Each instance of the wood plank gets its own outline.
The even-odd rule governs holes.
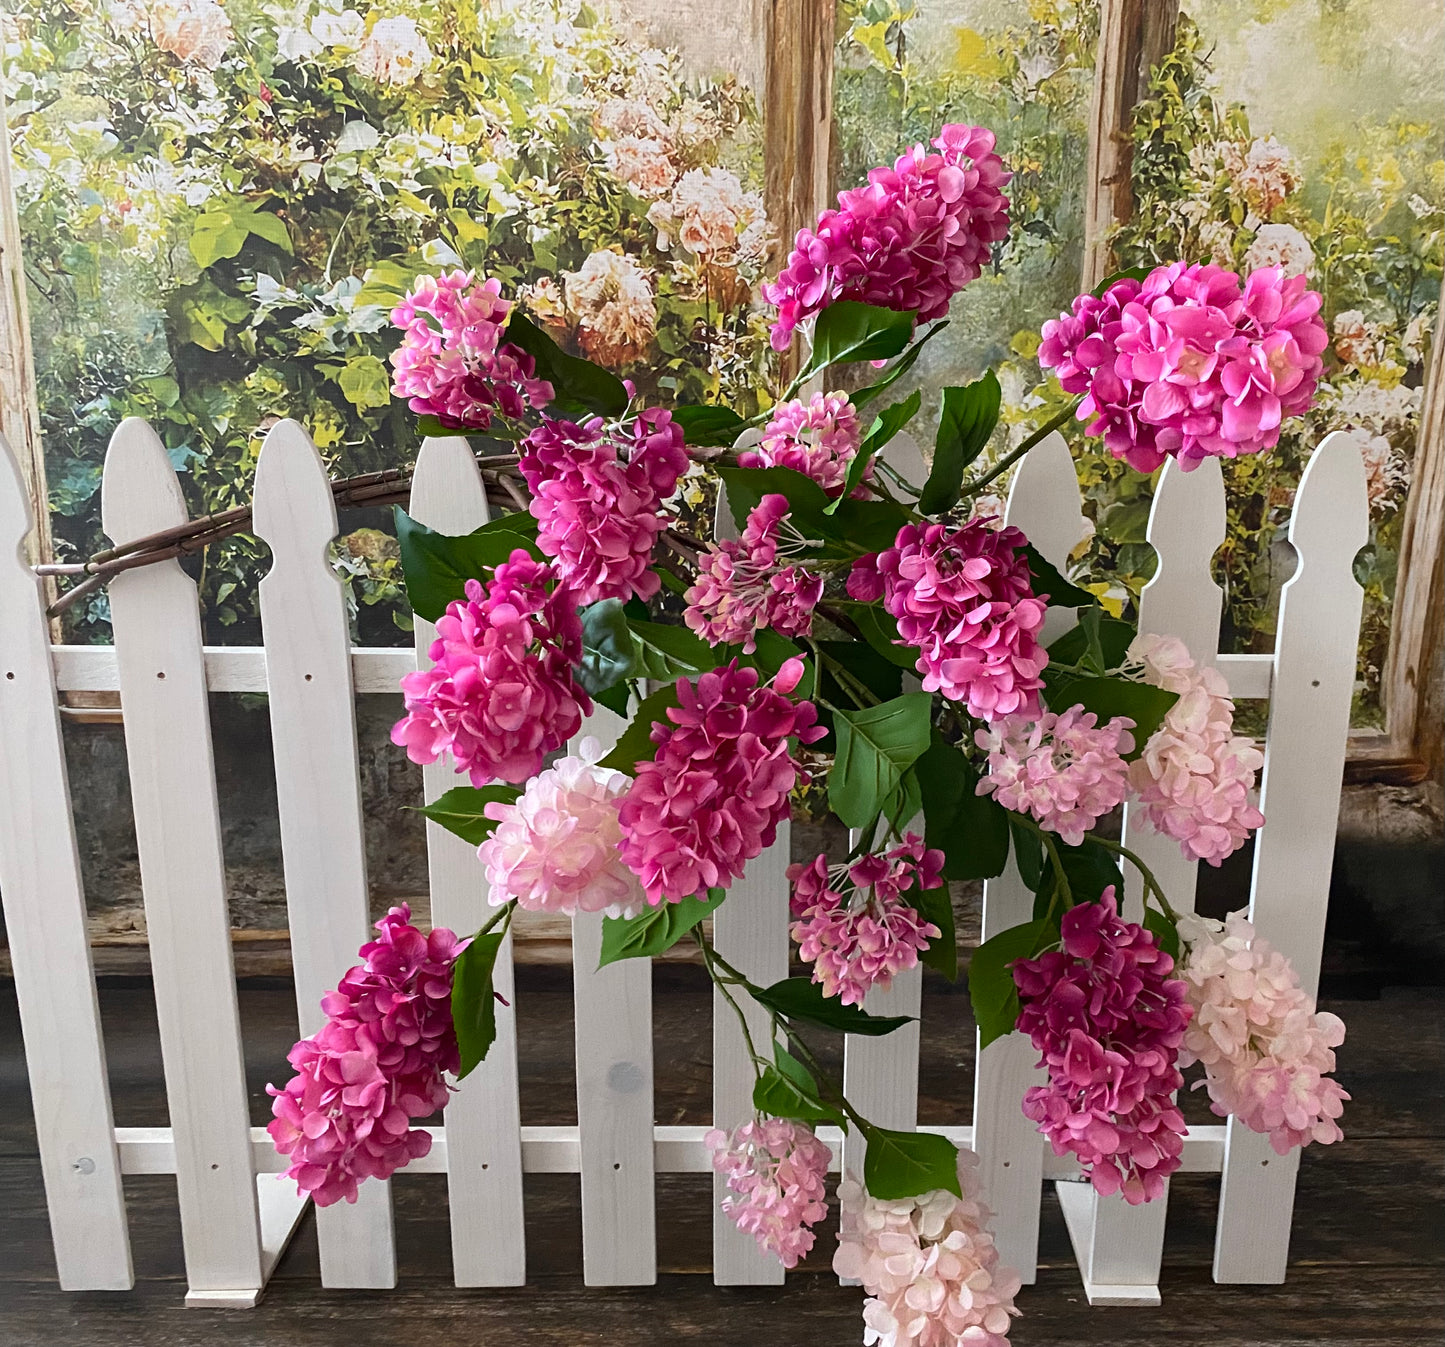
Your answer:
[[[370,926],[348,618],[343,584],[328,563],[327,550],[338,530],[335,505],[324,463],[302,425],[288,418],[268,431],[259,457],[254,492],[254,529],[271,550],[273,564],[258,584],[291,951],[301,1036],[310,1037],[325,1025],[320,1001],[355,963]],[[362,1184],[357,1201],[317,1209],[323,1286],[340,1288],[393,1287],[396,1276],[389,1187],[380,1181]],[[267,1233],[263,1206],[263,1250]]]
[[[226,885],[195,583],[173,559],[116,576],[109,588],[125,719],[125,737],[170,1116],[177,1132],[177,1187],[190,1287],[197,1291],[256,1290],[262,1285],[257,1198],[250,1162],[247,1102],[230,940]],[[138,537],[184,522],[187,514],[180,487],[163,445],[148,425],[133,417],[123,422],[110,440],[102,486],[102,525],[113,542]]]
[[[87,917],[41,587],[21,557],[31,520],[26,486],[6,439],[0,434],[0,884],[55,1253],[61,1287],[70,1290],[120,1290],[134,1283],[99,1010],[88,942]]]

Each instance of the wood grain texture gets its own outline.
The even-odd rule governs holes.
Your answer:
[[[496,1005],[497,1037],[487,1057],[462,1084],[446,1110],[450,1134],[448,1186],[454,1275],[458,1286],[520,1286],[527,1278],[512,938],[508,937],[498,954],[492,983],[507,1003]],[[417,521],[447,535],[461,535],[480,527],[490,519],[485,492],[468,442],[459,436],[424,440],[413,479],[410,512]],[[474,847],[430,820],[426,825],[432,921],[465,935],[481,927],[488,912],[485,877]],[[446,760],[423,767],[424,795],[429,802],[464,781]],[[417,660],[427,662],[435,626],[417,617],[415,635]]]
[[[87,918],[41,588],[23,560],[23,544],[31,525],[26,486],[7,441],[0,434],[0,889],[20,1011],[43,1176],[60,1283],[67,1290],[122,1290],[134,1284],[102,1035],[88,939]]]
[[[125,723],[125,737],[170,1115],[177,1132],[177,1185],[189,1283],[195,1291],[255,1290],[262,1285],[257,1198],[252,1172],[225,877],[195,583],[171,560],[118,575],[109,587]],[[108,449],[102,486],[102,523],[108,537],[118,544],[185,521],[186,511],[178,481],[161,442],[147,424],[132,417],[118,427]]]
[[[254,530],[271,550],[273,564],[258,584],[288,919],[301,1036],[313,1035],[326,1024],[320,1002],[353,964],[369,933],[368,897],[349,626],[344,587],[328,561],[328,549],[337,532],[337,515],[325,465],[305,430],[294,420],[282,420],[267,433],[258,462],[254,492]],[[323,1286],[387,1288],[396,1282],[389,1185],[379,1182],[362,1185],[356,1203],[340,1203],[317,1211]]]

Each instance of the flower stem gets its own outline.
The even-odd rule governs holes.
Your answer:
[[[739,982],[746,986],[751,985],[711,948],[699,926],[691,934],[701,953],[705,967],[711,979],[736,1016],[743,1036],[744,1042],[756,1076],[772,1064],[759,1057],[744,1012],[730,991],[729,986]],[[722,969],[731,976],[719,976],[718,968]]]
[[[1005,472],[1052,432],[1067,423],[1074,415],[1079,404],[1075,401],[1032,433],[980,478],[973,482],[964,484],[959,493],[964,497],[975,495]]]

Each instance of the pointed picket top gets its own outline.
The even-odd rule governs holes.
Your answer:
[[[429,437],[423,440],[414,471],[408,513],[419,523],[444,534],[456,536],[472,532],[490,519],[490,511],[483,482],[469,443],[463,436]]]
[[[1326,436],[1309,459],[1297,490],[1288,536],[1299,557],[1299,568],[1284,588],[1285,594],[1303,576],[1307,565],[1328,568],[1337,580],[1352,579],[1355,554],[1367,544],[1370,533],[1366,471],[1357,441],[1347,432],[1335,431]]]
[[[111,437],[105,459],[101,491],[102,526],[107,536],[118,545],[188,521],[190,517],[174,467],[161,440],[146,421],[135,416],[123,420]]]
[[[1224,595],[1213,576],[1213,557],[1226,535],[1226,504],[1222,470],[1217,458],[1208,458],[1186,474],[1175,461],[1167,464],[1158,482],[1149,517],[1146,536],[1158,556],[1158,569],[1140,595],[1140,632],[1169,633],[1183,640],[1197,664],[1212,664],[1217,656],[1220,619]]]
[[[26,484],[17,461],[5,437],[0,433],[0,557],[8,558],[13,555],[18,563],[23,564],[20,550],[33,525]]]
[[[274,425],[265,437],[257,464],[253,493],[253,530],[271,549],[274,565],[282,561],[324,559],[325,551],[338,532],[337,512],[326,465],[306,430],[296,420],[287,418]]]
[[[1087,534],[1089,525],[1082,512],[1082,500],[1072,455],[1065,439],[1055,431],[1028,452],[1016,468],[1005,511],[1005,523],[1022,529],[1038,552],[1059,569],[1066,567],[1070,553]]]

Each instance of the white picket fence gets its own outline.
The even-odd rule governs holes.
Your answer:
[[[325,556],[338,525],[321,458],[300,426],[284,421],[268,433],[257,470],[255,526],[275,559],[260,588],[264,648],[203,648],[195,586],[174,560],[132,570],[110,582],[115,647],[52,646],[39,586],[18,552],[32,520],[9,447],[0,452],[0,875],[59,1277],[65,1290],[124,1289],[134,1284],[121,1176],[175,1174],[191,1305],[252,1306],[304,1210],[264,1132],[249,1125],[207,702],[207,692],[269,692],[300,1032],[318,1027],[320,997],[353,961],[369,929],[354,708],[356,692],[391,692],[416,660],[411,650],[350,648],[342,589]],[[1271,699],[1251,909],[1259,931],[1290,953],[1308,989],[1317,982],[1362,598],[1350,566],[1367,533],[1364,473],[1356,447],[1340,434],[1319,445],[1300,486],[1290,533],[1301,566],[1284,591],[1275,656],[1217,655],[1221,598],[1208,564],[1224,533],[1224,492],[1217,464],[1163,476],[1148,530],[1161,564],[1142,599],[1144,629],[1181,634],[1197,657],[1214,659],[1237,697]],[[654,1173],[709,1171],[703,1127],[654,1124],[650,966],[637,960],[597,969],[600,916],[574,922],[578,1126],[521,1126],[510,947],[498,958],[499,1034],[490,1056],[454,1097],[429,1155],[400,1174],[446,1172],[456,1284],[502,1287],[524,1283],[523,1173],[579,1173],[586,1284],[639,1285],[655,1282]],[[171,1127],[114,1125],[56,699],[65,690],[120,691]],[[1055,1158],[1018,1109],[1036,1054],[1014,1034],[979,1054],[972,1127],[934,1128],[979,1151],[1003,1257],[1034,1281],[1043,1183],[1055,1180],[1091,1303],[1156,1304],[1165,1207],[1098,1198],[1070,1163]],[[1281,1282],[1285,1272],[1297,1163],[1233,1124],[1190,1130],[1182,1170],[1222,1174],[1214,1273],[1221,1282]],[[103,524],[112,540],[128,540],[185,521],[182,493],[160,442],[144,422],[128,421],[115,432],[104,469]],[[787,973],[786,826],[716,914],[715,940],[727,959],[764,984]],[[390,1288],[396,1279],[389,1184],[371,1182],[358,1204],[317,1211],[323,1286]],[[1034,449],[1016,475],[1007,515],[1058,565],[1085,531],[1071,458],[1057,435]],[[917,1125],[918,1024],[885,1038],[846,1041],[845,1086],[864,1114],[895,1129]],[[427,442],[413,482],[412,515],[442,532],[462,533],[488,520],[486,496],[464,441]],[[466,933],[486,915],[477,861],[466,843],[428,823],[432,912],[436,921]],[[750,1114],[751,1075],[736,1024],[720,1004],[714,1018],[714,1118],[733,1125]],[[720,1214],[715,1217],[714,1281],[727,1285],[781,1283],[783,1270]],[[1132,818],[1127,840],[1150,858],[1177,906],[1193,900],[1194,868]],[[1011,871],[986,886],[984,937],[1030,916],[1032,897]],[[918,1013],[922,980],[916,972],[868,1002],[870,1010]],[[456,781],[441,764],[422,774],[429,799]],[[616,734],[617,718],[599,710],[587,731]],[[419,621],[415,643],[424,651],[432,633]],[[823,1128],[838,1160],[843,1139]]]

